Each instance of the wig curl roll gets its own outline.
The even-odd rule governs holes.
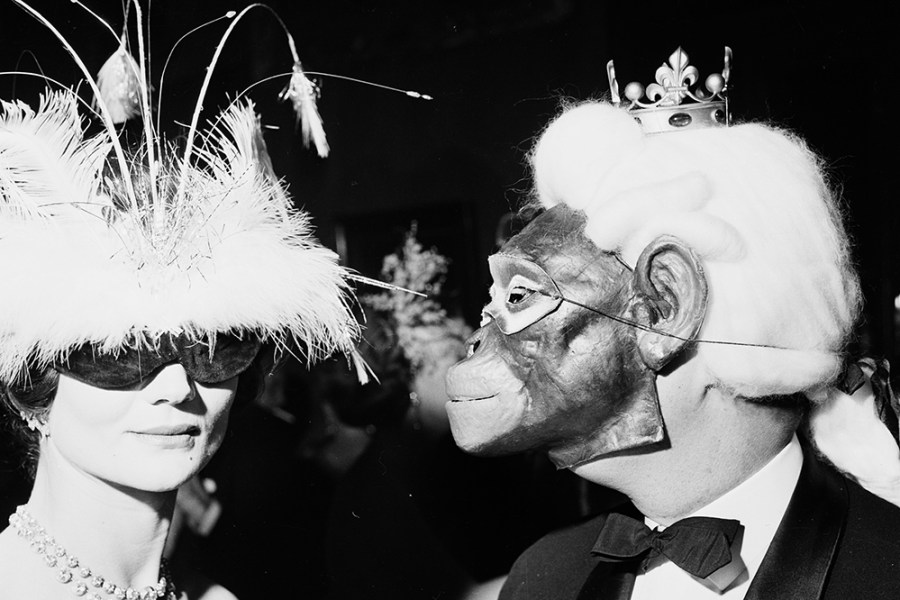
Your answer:
[[[855,324],[861,305],[861,295],[836,197],[827,184],[820,160],[801,139],[786,131],[756,123],[647,135],[629,113],[602,102],[588,102],[567,109],[543,131],[531,155],[537,199],[547,207],[563,202],[587,214],[586,235],[602,250],[617,252],[632,266],[648,243],[661,234],[675,235],[693,248],[701,260],[710,286],[709,308],[698,338],[772,346],[776,348],[698,344],[697,355],[707,369],[710,383],[749,398],[803,392],[815,400],[841,370],[842,353]]]

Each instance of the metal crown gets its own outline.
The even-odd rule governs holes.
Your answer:
[[[687,129],[730,125],[730,116],[726,91],[731,68],[732,52],[726,45],[722,72],[709,75],[705,81],[705,91],[698,86],[699,72],[695,66],[690,65],[687,53],[680,47],[672,53],[667,64],[663,63],[655,73],[656,82],[645,87],[637,82],[628,83],[624,90],[625,101],[620,96],[613,61],[608,62],[607,67],[612,103],[630,112],[646,133],[657,133]]]

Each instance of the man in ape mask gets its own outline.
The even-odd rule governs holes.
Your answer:
[[[688,58],[680,50],[672,57],[669,80],[657,78],[661,102],[639,102],[632,83],[625,89],[632,106],[622,107],[610,67],[614,103],[592,102],[568,108],[542,132],[532,154],[536,199],[545,210],[488,261],[494,281],[481,328],[470,338],[468,356],[448,373],[449,414],[454,435],[462,449],[487,456],[543,448],[556,465],[626,494],[632,504],[541,540],[518,559],[504,587],[501,599],[630,598],[894,598],[900,593],[900,577],[889,573],[900,564],[900,511],[818,460],[796,433],[809,407],[826,406],[841,394],[834,389],[843,367],[844,354],[862,299],[837,204],[823,178],[817,158],[793,134],[760,124],[726,125],[722,78],[707,81],[708,95],[683,93],[692,80],[679,79]],[[687,94],[697,103],[678,105]]]

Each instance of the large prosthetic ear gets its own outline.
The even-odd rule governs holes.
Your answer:
[[[685,345],[697,335],[705,317],[708,293],[707,281],[699,260],[689,246],[673,236],[660,236],[651,242],[640,255],[633,275],[635,295],[631,311],[636,321],[652,330],[637,330],[638,349],[644,362],[650,369],[658,372],[684,349]]]

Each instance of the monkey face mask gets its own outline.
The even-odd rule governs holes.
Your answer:
[[[469,340],[468,357],[451,368],[447,375],[448,411],[453,434],[460,448],[479,455],[498,455],[539,448],[548,449],[550,458],[562,469],[611,453],[662,441],[664,430],[656,394],[655,374],[638,351],[634,327],[603,315],[630,315],[634,298],[633,271],[615,255],[598,249],[583,233],[585,221],[583,214],[560,204],[541,215],[488,260],[493,278],[490,303],[484,309],[483,325]]]

